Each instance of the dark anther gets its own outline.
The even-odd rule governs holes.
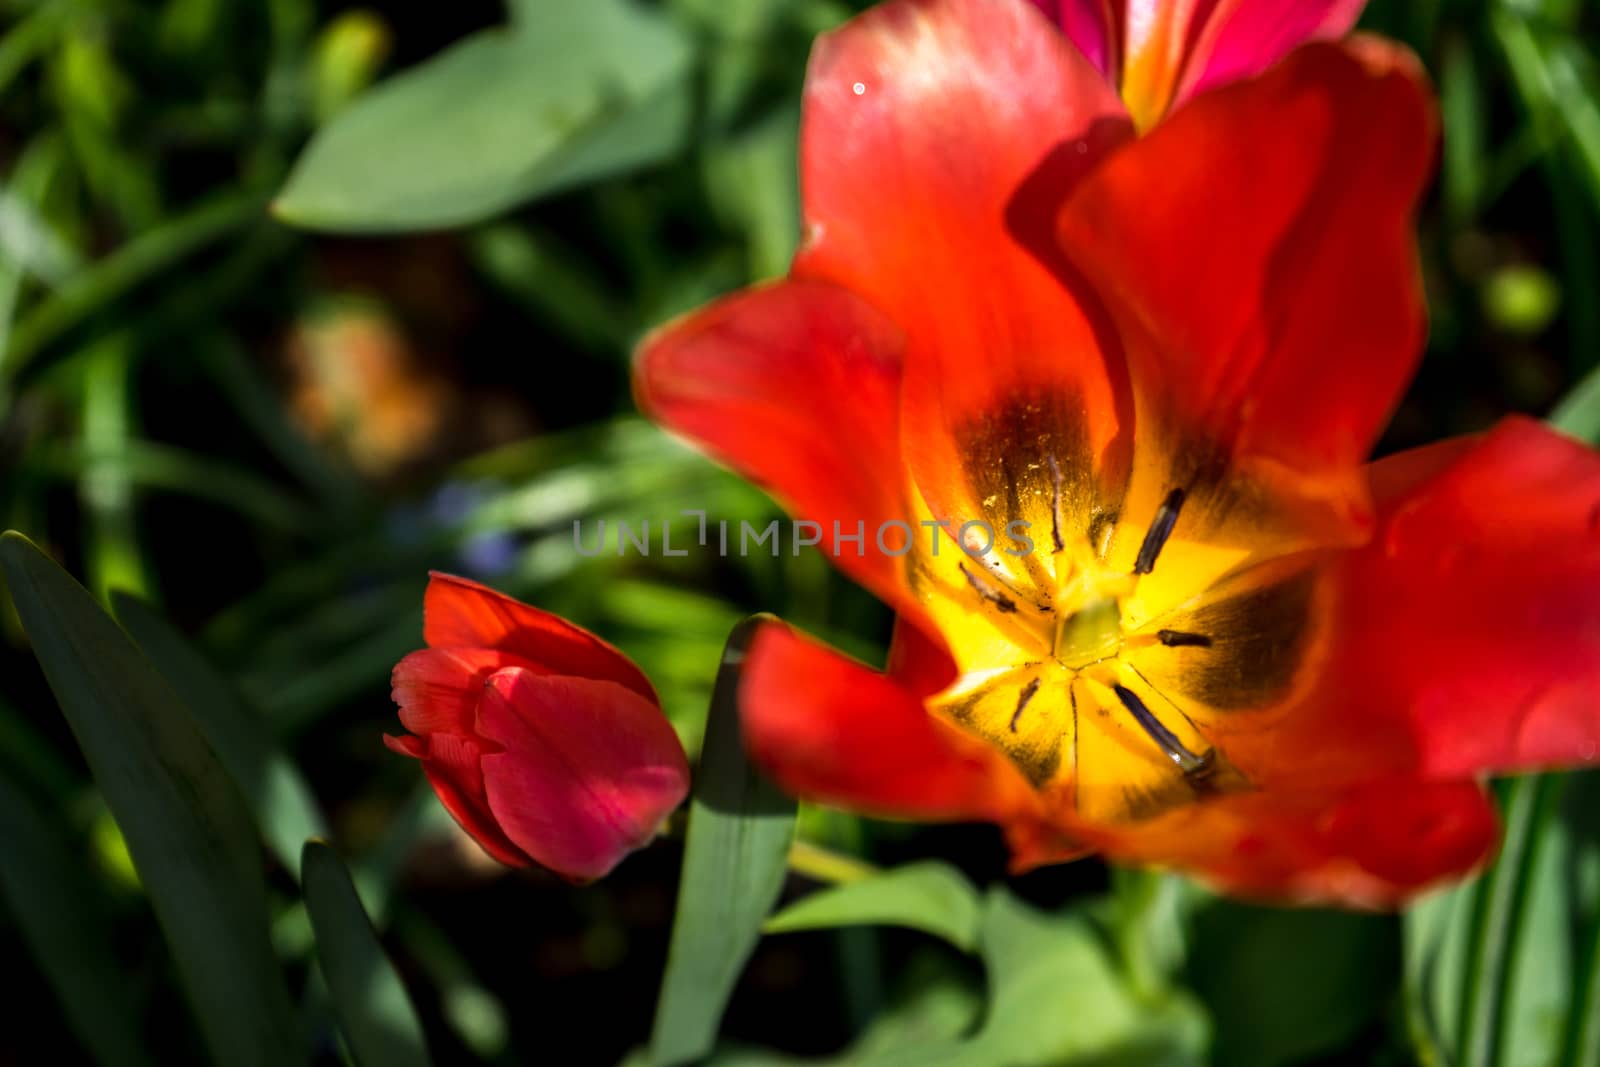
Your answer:
[[[1040,685],[1040,679],[1036,676],[1020,691],[1016,707],[1010,721],[1009,728],[1012,733],[1017,732],[1018,722],[1024,710],[1037,691]]]
[[[1208,648],[1212,647],[1213,642],[1210,637],[1202,634],[1166,629],[1160,629],[1156,635],[1161,644],[1168,647],[1197,647]]]
[[[1133,570],[1136,575],[1148,574],[1152,571],[1161,552],[1176,523],[1185,498],[1184,489],[1176,488],[1171,491],[1162,502],[1140,548]]]
[[[1016,602],[969,569],[965,564],[958,564],[959,568],[969,583],[979,596],[993,604],[1001,613],[1014,613],[1018,610]]]
[[[1199,756],[1188,750],[1176,736],[1156,717],[1133,691],[1119,684],[1114,686],[1114,690],[1124,706],[1150,737],[1183,772],[1187,776],[1203,776],[1209,772],[1212,755]]]
[[[1060,515],[1061,493],[1063,477],[1056,457],[1052,454],[1047,454],[1046,458],[1052,474],[1053,482],[1051,498],[1052,538],[1053,548],[1056,553],[1063,551],[1064,543],[1060,527]]]

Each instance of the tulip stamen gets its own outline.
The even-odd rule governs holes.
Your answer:
[[[1053,479],[1051,498],[1052,542],[1054,553],[1061,553],[1064,549],[1065,545],[1061,530],[1060,514],[1063,477],[1059,464],[1053,453],[1047,453],[1046,457]]]
[[[957,564],[968,583],[981,598],[995,606],[1000,612],[1008,614],[1016,613],[1018,609],[1017,603],[988,580],[988,576],[980,577],[974,570],[970,569],[964,564]]]
[[[1153,569],[1161,552],[1172,532],[1185,499],[1185,491],[1181,488],[1175,488],[1168,493],[1158,509],[1138,552],[1132,573],[1136,575],[1149,574]]]
[[[1040,687],[1040,678],[1034,677],[1019,693],[1018,700],[1009,724],[1010,732],[1016,733],[1021,715]]]
[[[1209,774],[1212,766],[1213,753],[1209,751],[1202,755],[1197,755],[1190,750],[1153,714],[1136,693],[1121,684],[1114,684],[1113,689],[1120,701],[1146,733],[1182,771],[1186,777],[1204,777]]]
[[[1167,629],[1159,629],[1155,635],[1162,646],[1171,647],[1191,647],[1210,648],[1213,644],[1212,638],[1203,634]]]

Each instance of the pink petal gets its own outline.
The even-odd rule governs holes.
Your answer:
[[[1354,26],[1367,0],[1221,0],[1206,24],[1188,60],[1175,105],[1190,96],[1221,83],[1261,73],[1305,41],[1341,38]]]

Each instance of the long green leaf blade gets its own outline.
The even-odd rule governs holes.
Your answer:
[[[427,1067],[426,1043],[411,1000],[383,951],[346,868],[331,848],[318,841],[307,841],[304,847],[301,873],[307,907],[317,941],[318,953],[340,1024],[356,1060],[363,1067]]]
[[[736,697],[742,658],[757,627],[767,621],[758,616],[738,624],[728,641],[714,688],[691,809],[670,950],[651,1038],[651,1061],[655,1067],[674,1067],[701,1058],[711,1050],[728,997],[760,935],[761,926],[782,888],[796,814],[796,803],[767,782],[748,761],[741,744]]]
[[[114,596],[115,613],[162,675],[186,703],[202,733],[251,806],[265,838],[284,869],[292,873],[299,869],[302,845],[309,838],[328,835],[327,824],[308,785],[275,741],[262,719],[243,703],[228,681],[146,603],[133,596]]]
[[[125,981],[111,952],[111,927],[104,902],[85,869],[83,854],[68,847],[69,830],[45,812],[23,791],[0,776],[0,892],[15,917],[17,927],[53,989],[77,1037],[102,1067],[151,1067],[154,1061],[141,1051],[139,1020],[125,992]]]
[[[262,866],[255,830],[240,795],[181,702],[129,639],[82,587],[22,536],[9,532],[0,537],[0,568],[49,684],[83,750],[92,773],[120,827],[169,945],[213,1060],[227,1067],[280,1067],[306,1061],[269,938]]]

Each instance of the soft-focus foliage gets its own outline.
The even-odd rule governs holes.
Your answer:
[[[645,330],[713,296],[783,272],[798,238],[795,150],[801,77],[811,38],[865,6],[852,0],[523,0],[355,7],[312,0],[0,0],[0,527],[19,529],[82,581],[128,636],[30,546],[8,539],[0,629],[0,947],[17,970],[0,1061],[126,1064],[364,1062],[392,1039],[440,1064],[645,1062],[682,885],[733,886],[715,851],[687,870],[677,842],[659,842],[585,890],[543,874],[506,874],[456,830],[411,765],[378,744],[393,722],[388,670],[421,642],[426,571],[463,573],[602,634],[646,671],[693,760],[728,632],[751,611],[768,611],[869,661],[882,662],[888,615],[816,552],[664,555],[660,524],[673,519],[673,550],[694,540],[693,510],[760,529],[781,513],[766,497],[637,419],[627,390],[627,354]],[[1510,783],[1506,862],[1402,918],[1261,910],[1215,900],[1179,880],[1081,862],[1006,881],[1004,852],[992,831],[883,824],[801,806],[780,910],[838,880],[848,886],[776,920],[811,930],[760,936],[732,991],[699,983],[692,1009],[721,1035],[713,1064],[1556,1063],[1594,1067],[1600,1046],[1600,887],[1592,775]],[[1572,434],[1600,440],[1600,22],[1573,0],[1372,0],[1360,23],[1416,48],[1441,97],[1446,137],[1421,226],[1431,322],[1428,354],[1380,453],[1482,428],[1509,411],[1559,418]],[[690,838],[741,840],[756,829],[707,797],[690,811]],[[651,520],[651,553],[617,552],[617,521]],[[754,913],[711,963],[737,971]],[[309,834],[331,841],[304,880],[299,848]],[[789,834],[787,813],[766,809],[763,849]],[[379,964],[357,898],[394,969]]]

